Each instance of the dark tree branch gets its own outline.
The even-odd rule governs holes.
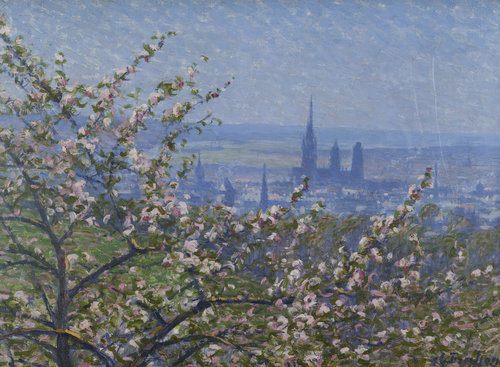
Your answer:
[[[22,359],[18,359],[13,362],[18,363],[19,363],[23,365],[27,365],[33,367],[47,367],[47,365],[46,364],[42,364],[30,362],[26,361]]]
[[[105,264],[84,278],[76,285],[68,291],[68,295],[71,299],[82,290],[86,288],[89,285],[97,281],[102,274],[107,271],[125,263],[140,251],[133,249],[126,254],[114,259],[106,264]]]
[[[27,335],[22,337],[40,346],[45,349],[53,356],[55,356],[56,350],[56,348],[50,344],[41,341],[33,337]]]
[[[47,296],[41,284],[38,285],[41,296],[47,311],[50,317],[53,322],[56,322],[56,320],[54,312],[51,306]]]
[[[28,265],[35,268],[42,269],[40,270],[52,271],[52,269],[35,262],[30,260],[23,260],[19,261],[15,261],[11,262],[12,261],[7,261],[3,264],[0,264],[0,270],[1,270],[20,265]]]
[[[189,267],[188,271],[190,274],[193,280],[192,284],[193,284],[198,294],[199,298],[201,301],[205,301],[206,299],[207,298],[205,293],[201,287],[195,273],[195,268],[193,265]]]
[[[103,362],[108,367],[114,367],[114,362],[102,351],[104,348],[97,345],[96,343],[87,341],[80,337],[74,335],[74,333],[70,333],[64,330],[59,329],[51,330],[35,328],[22,328],[0,335],[0,341],[10,338],[20,337],[24,338],[29,337],[32,335],[42,335],[57,336],[62,334],[67,336],[68,338],[82,349],[87,350],[91,352]]]
[[[17,253],[28,256],[40,263],[40,267],[51,272],[51,273],[56,274],[56,269],[50,263],[40,256],[36,256],[27,249],[22,245],[14,234],[10,226],[4,221],[0,219],[0,222],[10,238],[17,248],[13,251],[14,250],[9,250],[10,252]]]
[[[31,320],[39,323],[49,327],[54,328],[55,325],[50,321],[40,318],[34,318],[29,315],[25,313],[18,313],[18,310],[9,308],[4,306],[0,307],[0,313],[9,314],[14,317],[19,316],[23,317],[23,318]]]
[[[42,223],[34,219],[16,216],[0,216],[0,220],[7,222],[11,222],[15,221],[24,223],[29,224],[38,228],[45,230],[45,229]]]
[[[61,101],[62,91],[56,88],[52,88],[47,82],[41,80],[31,65],[30,66],[26,59],[19,55],[16,49],[12,45],[11,47],[12,41],[8,36],[2,35],[1,37],[7,44],[6,48],[18,59],[21,65],[29,71],[28,75],[34,79],[41,88],[34,87],[34,83],[30,81],[25,76],[23,79],[28,81],[33,89],[38,90],[42,89],[44,91],[48,94],[50,100],[54,102],[53,105],[60,107],[59,102]],[[77,126],[76,122],[70,112],[60,108],[62,115],[69,120],[70,120],[73,126]],[[20,87],[26,90],[19,78],[16,82]]]
[[[250,296],[246,296],[241,298],[234,297],[214,298],[209,299],[208,301],[213,304],[248,304],[267,305],[272,306],[277,300],[267,300],[248,297]],[[294,299],[293,297],[289,298],[282,299],[282,303],[288,305],[293,303]]]
[[[82,343],[81,340],[79,344],[80,348],[84,349],[89,351],[97,357],[104,363],[106,367],[114,367],[115,365],[114,361],[103,352],[97,347],[91,344],[87,343]]]
[[[232,304],[250,304],[267,305],[269,306],[274,305],[275,301],[252,298],[247,296],[240,299],[236,297],[224,298],[213,298],[200,302],[190,310],[172,317],[166,320],[166,325],[159,329],[152,335],[153,340],[145,345],[140,352],[139,355],[131,365],[133,367],[145,367],[147,364],[147,360],[162,344],[160,341],[178,325],[184,321],[202,312],[213,305]],[[294,300],[292,297],[287,299],[283,299],[283,304],[291,304]]]
[[[73,229],[75,224],[75,222],[74,222],[70,224],[68,228],[64,233],[59,239],[60,246],[62,246],[62,245],[67,239],[71,237],[73,233]]]
[[[250,351],[245,349],[242,345],[234,343],[228,340],[223,338],[225,334],[227,334],[229,330],[225,330],[216,334],[208,334],[192,335],[181,338],[174,341],[170,340],[160,343],[160,347],[175,345],[184,342],[202,341],[202,343],[199,343],[187,349],[184,354],[179,357],[173,364],[173,366],[179,365],[186,360],[204,346],[209,343],[216,343],[223,344],[239,351],[246,354],[252,356],[256,355]],[[264,359],[265,363],[269,360]]]
[[[57,236],[53,231],[49,222],[47,214],[45,207],[42,203],[37,191],[32,190],[31,193],[34,199],[35,206],[39,214],[40,219],[44,230],[48,235],[55,250],[57,255],[60,256],[60,255],[64,256],[64,252],[62,251],[61,244]],[[22,162],[12,152],[9,155],[20,171],[24,179],[30,186],[34,184],[33,180],[31,178],[26,171]]]
[[[209,341],[205,341],[203,342],[198,344],[194,346],[187,349],[184,354],[179,357],[173,364],[172,366],[179,366],[185,362],[188,358],[206,345],[209,344]]]
[[[161,313],[160,310],[151,308],[146,304],[138,300],[135,303],[140,307],[149,312],[150,312],[153,317],[161,326],[165,326],[167,323],[165,319]]]
[[[14,360],[11,349],[10,348],[6,341],[2,342],[6,350],[6,354],[8,359],[9,367],[15,367]]]
[[[200,302],[194,307],[190,310],[178,315],[172,317],[166,320],[167,324],[161,328],[152,335],[153,341],[149,342],[143,347],[135,361],[131,363],[131,367],[145,367],[147,364],[147,360],[149,356],[155,352],[161,346],[159,340],[163,339],[164,337],[178,325],[184,321],[210,307],[210,303],[205,301],[204,302]]]

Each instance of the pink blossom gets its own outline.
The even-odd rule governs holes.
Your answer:
[[[9,26],[5,25],[4,25],[0,27],[0,35],[3,35],[8,36],[10,34],[11,30]]]
[[[454,312],[453,316],[458,318],[459,317],[463,316],[464,315],[463,311],[458,311]]]
[[[474,328],[474,323],[459,324],[458,322],[455,322],[454,325],[459,328]]]
[[[60,102],[60,106],[63,107],[67,105],[72,105],[74,103],[74,99],[72,95],[68,94],[67,94],[62,97]]]
[[[196,252],[198,249],[198,242],[195,240],[186,240],[184,243],[184,249],[188,251],[189,252]]]
[[[436,312],[434,312],[432,313],[433,321],[436,320],[440,322],[441,322],[441,318],[439,314]]]
[[[480,269],[475,269],[475,270],[471,272],[471,274],[473,277],[477,277],[481,276],[482,273]]]
[[[324,314],[329,312],[330,310],[330,308],[324,303],[322,303],[319,309],[316,311],[316,315],[320,316]]]
[[[59,86],[63,86],[63,87],[67,85],[67,80],[63,78],[59,78],[57,81],[57,83]]]

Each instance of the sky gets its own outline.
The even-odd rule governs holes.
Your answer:
[[[150,92],[157,78],[184,74],[192,61],[200,63],[200,74],[196,77],[205,92],[235,78],[225,93],[209,107],[225,123],[251,124],[306,125],[310,95],[314,102],[314,122],[316,126],[403,130],[410,132],[500,134],[500,1],[395,0],[391,1],[345,0],[336,1],[262,0],[219,1],[203,0],[168,1],[150,0],[124,1],[0,0],[0,11],[7,15],[13,34],[22,34],[27,42],[47,61],[53,60],[56,52],[64,52],[68,61],[65,69],[74,82],[96,83],[117,69],[130,63],[133,56],[142,50],[142,44],[157,32],[175,31],[178,35],[167,43],[158,56],[144,66],[133,82]],[[202,53],[211,59],[203,64],[199,58]]]

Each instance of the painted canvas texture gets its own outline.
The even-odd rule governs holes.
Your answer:
[[[0,366],[76,367],[107,366],[498,366],[499,362],[500,117],[500,3],[494,1],[352,0],[299,2],[290,0],[234,1],[146,1],[1,0],[0,15]]]

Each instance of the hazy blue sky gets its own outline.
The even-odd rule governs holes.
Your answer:
[[[202,66],[200,80],[211,85],[220,85],[234,76],[233,86],[210,108],[227,123],[306,124],[309,95],[313,94],[315,103],[315,124],[323,126],[357,127],[371,129],[402,129],[435,132],[489,132],[500,135],[500,1],[422,1],[414,0],[372,1],[294,1],[290,0],[272,1],[154,1],[108,1],[0,0],[0,6],[10,20],[14,33],[22,33],[44,58],[51,59],[56,51],[63,51],[68,59],[67,69],[73,80],[96,82],[116,69],[129,63],[132,55],[140,51],[142,43],[157,31],[175,31],[179,34],[145,70],[141,84],[148,89],[155,74],[165,75],[178,74],[202,54],[210,56],[210,62]]]

